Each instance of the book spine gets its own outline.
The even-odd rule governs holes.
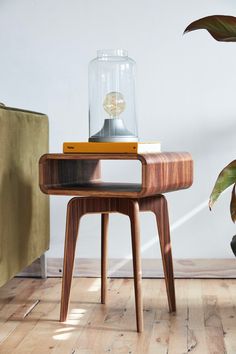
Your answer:
[[[113,143],[111,144],[107,143],[101,144],[103,143],[91,143],[87,144],[75,143],[64,143],[63,146],[63,153],[137,153],[137,144],[133,143]]]

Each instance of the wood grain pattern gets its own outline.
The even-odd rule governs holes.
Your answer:
[[[136,311],[136,323],[138,332],[143,332],[143,310],[142,287],[142,277],[141,260],[140,237],[139,213],[139,205],[138,201],[132,201],[132,209],[130,206],[128,215],[129,215],[131,227],[132,250],[133,262],[134,284],[135,295]]]
[[[192,184],[193,180],[193,161],[190,154],[185,152],[165,152],[157,154],[148,154],[140,155],[140,159],[143,165],[142,176],[142,183],[143,187],[142,191],[139,196],[148,196],[183,189],[189,188]]]
[[[61,300],[60,321],[63,322],[66,320],[68,309],[69,300],[71,287],[72,276],[73,272],[76,244],[80,219],[82,215],[81,210],[79,209],[75,199],[69,201],[67,208],[66,229],[66,233],[64,251],[64,259],[63,272],[62,287]]]
[[[90,160],[73,159],[57,158],[53,158],[54,154],[47,154],[40,157],[39,168],[39,181],[41,189],[44,193],[49,194],[47,189],[51,187],[55,188],[66,187],[77,185],[82,185],[88,182],[96,182],[100,181],[100,164],[99,160],[95,159]]]
[[[142,279],[139,222],[139,209],[142,211],[153,211],[156,217],[162,254],[164,272],[166,281],[166,286],[170,313],[176,310],[175,300],[174,280],[171,249],[167,203],[163,195],[138,199],[120,198],[110,198],[76,197],[72,198],[68,204],[65,243],[64,264],[62,288],[61,309],[60,321],[64,322],[67,317],[72,276],[78,228],[81,217],[86,214],[93,213],[102,213],[102,284],[102,288],[101,293],[102,303],[105,303],[106,297],[107,239],[108,218],[107,213],[114,212],[118,212],[129,216],[131,225],[131,235],[132,243],[133,265],[135,297],[137,328],[138,332],[143,332],[143,313],[141,279]]]
[[[60,305],[60,293],[61,279],[51,278],[46,280],[38,279],[13,279],[0,289],[0,354],[23,354],[27,353],[44,354],[110,353],[119,354],[135,353],[140,354],[173,354],[186,353],[209,354],[235,354],[236,350],[235,331],[236,280],[182,279],[176,280],[176,292],[178,307],[178,311],[176,315],[169,314],[166,301],[164,280],[156,279],[143,279],[144,299],[145,326],[143,334],[136,334],[132,327],[135,320],[133,308],[133,285],[131,279],[116,279],[108,280],[108,288],[110,296],[109,306],[103,306],[99,305],[100,293],[100,278],[83,278],[75,279],[71,294],[71,303],[67,323],[59,323],[57,319]],[[37,304],[28,314],[25,318],[18,316],[26,306],[31,305],[34,300],[40,300]],[[157,296],[152,295],[156,292]]]
[[[139,200],[140,210],[143,211],[151,211],[155,214],[157,223],[161,251],[163,264],[164,274],[166,285],[169,306],[170,312],[175,312],[176,310],[175,296],[174,281],[173,267],[171,246],[170,233],[168,212],[168,208],[166,198],[161,195],[157,197],[153,197],[143,198]]]
[[[63,195],[97,196],[118,197],[132,197],[134,198],[155,195],[162,193],[188,188],[192,185],[193,179],[193,162],[190,154],[185,152],[165,152],[161,153],[146,153],[137,155],[135,154],[47,154],[42,156],[39,163],[40,176],[39,177],[41,190],[46,194]],[[101,174],[99,160],[139,160],[142,165],[142,184],[103,183],[100,178]]]

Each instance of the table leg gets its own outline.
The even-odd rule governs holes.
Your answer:
[[[79,222],[82,215],[80,213],[78,203],[78,198],[74,198],[69,201],[67,208],[66,229],[65,237],[64,256],[63,274],[62,283],[61,303],[60,316],[60,322],[66,321],[68,310],[72,278],[74,263],[76,244],[78,234]]]
[[[141,259],[140,236],[139,213],[139,206],[137,201],[131,202],[132,208],[129,208],[129,214],[131,225],[132,250],[133,256],[134,285],[135,295],[136,314],[137,330],[139,332],[143,332],[143,311],[142,288],[142,280]]]
[[[156,217],[160,243],[164,273],[166,285],[169,308],[170,312],[175,312],[176,310],[175,294],[174,279],[173,268],[172,255],[170,235],[169,222],[168,211],[168,207],[166,199],[164,196],[162,196],[156,200],[158,204],[157,212],[155,212]]]
[[[104,304],[106,303],[107,293],[107,257],[108,237],[108,232],[109,214],[107,213],[102,213],[101,216],[101,303]]]

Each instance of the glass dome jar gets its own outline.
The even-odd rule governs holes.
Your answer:
[[[128,52],[119,48],[114,50],[101,50],[97,51],[97,58],[93,59],[89,64],[89,141],[94,142],[129,142],[138,141],[135,107],[135,61],[128,57]]]

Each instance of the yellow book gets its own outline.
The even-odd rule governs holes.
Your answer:
[[[156,153],[161,151],[161,144],[158,142],[63,142],[63,153],[132,153],[136,154],[145,153]]]

